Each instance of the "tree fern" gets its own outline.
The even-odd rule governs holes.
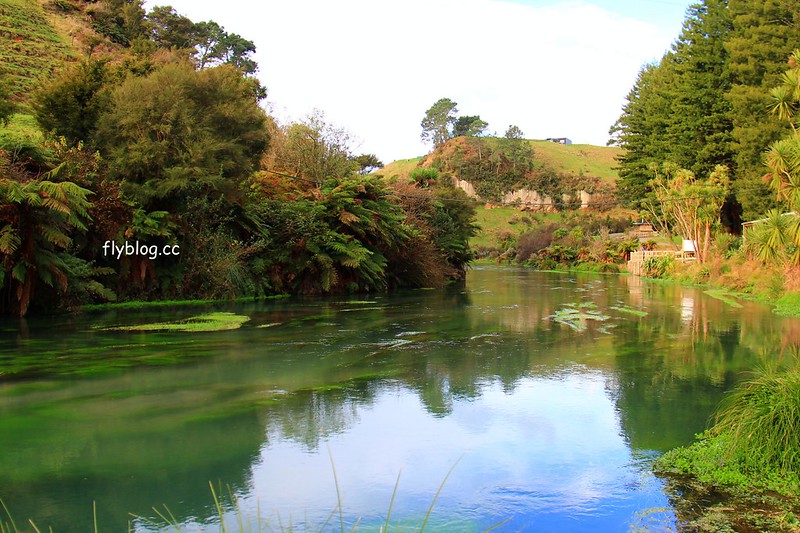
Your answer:
[[[63,292],[68,284],[68,277],[62,268],[62,261],[55,251],[65,249],[71,245],[73,232],[87,229],[84,221],[89,219],[88,209],[92,206],[87,197],[92,192],[71,182],[54,182],[43,179],[33,179],[23,182],[7,178],[0,178],[0,212],[4,226],[0,234],[0,262],[11,277],[3,276],[4,282],[11,283],[9,294],[12,298],[15,311],[20,315],[25,315],[30,304],[34,289],[34,275],[46,285],[56,287]]]

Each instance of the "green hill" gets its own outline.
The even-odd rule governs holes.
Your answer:
[[[562,145],[548,141],[534,140],[526,140],[534,151],[534,160],[538,166],[547,166],[559,173],[597,177],[605,183],[612,184],[618,179],[617,164],[616,159],[622,150],[616,147],[605,147],[583,144]],[[375,173],[390,178],[396,176],[400,178],[406,178],[414,168],[425,165],[431,155],[395,161],[387,165]]]
[[[547,165],[559,172],[577,174],[581,173],[599,178],[605,182],[612,183],[618,179],[618,173],[616,169],[617,163],[616,159],[622,150],[616,147],[607,147],[583,144],[564,145],[548,141],[532,140],[530,142],[534,150],[536,161]]]
[[[531,227],[533,217],[512,206],[500,207],[496,205],[504,193],[522,188],[534,189],[551,198],[559,198],[564,194],[572,194],[577,190],[585,190],[602,202],[607,201],[618,177],[616,166],[620,148],[588,145],[564,145],[548,141],[523,140],[533,151],[533,170],[523,175],[509,175],[509,159],[513,158],[504,144],[504,139],[458,137],[424,157],[395,161],[375,173],[387,178],[406,179],[415,168],[433,166],[449,174],[470,182],[481,197],[491,201],[495,206],[479,206],[477,214],[480,231],[469,243],[477,249],[499,248],[506,239],[514,240]],[[560,217],[550,209],[540,209],[551,214],[541,215],[554,220]]]
[[[34,0],[1,0],[0,8],[0,75],[11,87],[14,100],[24,105],[29,94],[40,86],[41,82],[49,78],[67,62],[73,60],[77,55],[73,46],[61,32],[66,29],[65,25],[72,17],[59,17],[57,4],[67,5],[63,2],[38,2]],[[57,21],[62,28],[56,28]]]

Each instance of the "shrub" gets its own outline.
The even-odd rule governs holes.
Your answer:
[[[659,257],[651,257],[645,260],[643,267],[643,272],[646,277],[658,279],[664,278],[669,271],[674,267],[675,261],[673,256],[661,256]]]
[[[527,261],[534,254],[550,246],[553,242],[556,225],[551,223],[537,226],[532,230],[520,236],[517,243],[517,262],[521,264]]]
[[[708,282],[711,276],[709,268],[705,265],[704,265],[698,269],[693,278],[693,282],[698,284]]]
[[[739,251],[742,245],[742,238],[728,233],[719,233],[715,240],[715,246],[717,254],[727,259],[731,258],[736,253]]]
[[[784,373],[769,371],[737,388],[723,403],[715,418],[714,433],[729,435],[729,439],[725,454],[728,459],[738,459],[747,467],[756,471],[776,469],[787,472],[797,472],[800,468],[800,371],[795,369]]]
[[[434,168],[416,168],[410,172],[410,178],[411,182],[422,188],[428,188],[435,184],[439,181],[440,175],[438,171]]]

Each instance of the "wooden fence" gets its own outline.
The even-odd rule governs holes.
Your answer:
[[[689,252],[666,250],[653,250],[651,251],[642,250],[631,253],[626,269],[632,274],[638,276],[642,275],[643,266],[646,260],[655,257],[662,257],[669,256],[673,257],[678,261],[686,262],[695,260],[696,258],[693,252]]]

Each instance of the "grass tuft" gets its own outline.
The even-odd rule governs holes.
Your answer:
[[[419,529],[420,533],[424,531],[436,502],[442,491],[446,482],[456,467],[463,457],[463,454],[459,459],[455,461],[440,484],[434,497],[427,511],[424,519]]]
[[[688,531],[798,531],[795,515],[800,507],[800,371],[796,369],[781,373],[771,369],[741,385],[726,398],[715,415],[715,426],[699,435],[692,445],[671,450],[659,458],[654,465],[655,472],[667,479],[667,490],[680,521]]]
[[[714,432],[730,437],[726,457],[729,461],[738,457],[752,470],[775,470],[789,472],[800,472],[800,371],[794,370],[780,373],[770,370],[734,390],[725,400],[716,414]]]

